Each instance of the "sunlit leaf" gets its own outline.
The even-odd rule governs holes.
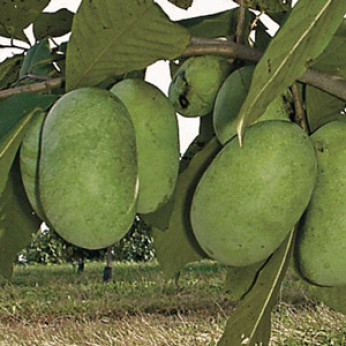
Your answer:
[[[18,162],[16,161],[12,168],[4,190],[0,197],[0,278],[10,279],[12,275],[14,261],[18,252],[30,243],[32,233],[37,231],[41,222],[40,219],[33,215],[31,207],[28,201],[22,184]]]
[[[74,13],[65,8],[53,13],[41,13],[37,18],[34,23],[33,28],[34,34],[37,40],[39,40],[48,37],[57,37],[62,36],[70,32],[71,30]]]
[[[272,308],[276,303],[281,283],[285,275],[289,261],[291,257],[293,238],[294,233],[293,230],[284,242],[273,254],[258,273],[257,278],[250,292],[241,300],[232,314],[227,321],[224,333],[218,344],[219,346],[242,345],[267,345],[269,341],[271,324],[270,321]]]
[[[3,27],[1,34],[6,37],[17,38],[27,40],[23,30],[36,19],[41,12],[48,4],[51,0],[2,0],[1,3],[0,19],[0,23]]]
[[[254,74],[250,90],[238,116],[238,131],[241,142],[247,126],[263,114],[270,101],[276,97],[303,75],[306,70],[321,53],[328,44],[341,22],[346,11],[346,2],[343,0],[314,0],[313,7],[310,0],[300,0],[294,8],[289,17],[276,36],[273,38],[263,56],[257,65]]]
[[[74,18],[71,37],[67,48],[66,77],[67,90],[72,90],[78,87],[95,85],[111,76],[120,75],[133,70],[139,70],[160,59],[173,59],[181,54],[189,42],[189,34],[183,27],[170,21],[168,17],[158,5],[151,1],[121,0],[101,0],[96,2],[83,1]]]
[[[172,212],[169,221],[168,228],[165,232],[154,228],[152,232],[158,260],[161,266],[166,279],[172,278],[186,264],[200,259],[206,256],[199,246],[195,238],[191,227],[189,214],[191,201],[197,184],[201,176],[221,147],[216,138],[214,138],[200,151],[194,156],[189,164],[178,178],[174,202]]]

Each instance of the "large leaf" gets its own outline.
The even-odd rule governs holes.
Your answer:
[[[56,100],[57,96],[49,95],[31,95],[19,94],[0,102],[0,184],[0,195],[6,184],[8,173],[12,165],[14,159],[24,135],[27,127],[32,117],[36,110],[45,110]]]
[[[0,197],[0,278],[10,279],[12,275],[14,261],[18,252],[30,243],[32,233],[38,230],[41,221],[33,213],[30,205],[27,199],[21,179],[19,165],[16,159],[16,161],[12,168],[4,191]]]
[[[41,12],[48,4],[50,0],[5,0],[1,1],[0,22],[4,30],[1,30],[1,34],[7,37],[23,39],[26,40],[26,37],[23,30],[36,19]]]
[[[178,21],[178,23],[186,28],[190,32],[191,36],[198,37],[202,37],[211,38],[222,37],[236,34],[238,17],[239,8],[229,10],[214,14]],[[255,15],[249,11],[245,11],[245,17],[244,26],[246,29],[244,33],[245,38],[249,33],[249,26],[250,22],[254,19]]]
[[[43,76],[47,77],[51,75],[55,71],[52,64],[53,57],[50,49],[48,39],[44,39],[31,47],[25,56],[22,67],[20,73],[20,77],[27,76],[25,75]]]
[[[19,76],[20,68],[22,64],[23,60],[23,55],[17,55],[7,59],[3,62],[0,65],[0,90],[9,88],[12,84],[16,82]]]
[[[192,6],[193,0],[168,0],[172,3],[178,7],[185,9],[187,9]]]
[[[241,142],[247,126],[262,115],[269,103],[287,88],[294,83],[294,81],[303,75],[306,70],[321,53],[327,45],[340,24],[346,11],[346,4],[345,0],[315,0],[312,5],[311,0],[300,0],[294,8],[289,17],[276,36],[270,43],[266,51],[256,67],[253,78],[250,90],[238,116],[238,131]]]
[[[268,260],[259,272],[256,280],[250,292],[241,300],[232,314],[227,321],[224,333],[218,344],[219,346],[240,345],[266,345],[269,343],[271,322],[270,321],[272,308],[276,303],[281,283],[285,275],[289,261],[291,256],[294,232],[292,231],[282,245],[273,254]]]
[[[191,227],[189,215],[191,201],[197,184],[201,176],[221,147],[216,138],[214,138],[200,151],[193,157],[190,163],[184,171],[179,175],[176,190],[175,198],[171,215],[169,220],[168,229],[164,232],[158,229],[153,228],[152,232],[158,260],[161,266],[166,279],[172,278],[186,264],[200,259],[206,256],[199,246],[195,238]]]
[[[120,75],[133,70],[139,70],[160,59],[173,59],[181,54],[189,42],[189,34],[183,27],[170,21],[168,17],[157,4],[149,0],[130,0],[126,1],[120,0],[100,0],[96,2],[83,1],[74,18],[71,37],[67,48],[66,79],[67,89],[69,90],[84,86],[93,86],[111,76]]]
[[[313,132],[318,128],[328,122],[342,118],[345,118],[345,115],[342,115],[341,112],[346,106],[346,102],[336,97],[311,86],[307,86],[306,91],[306,99],[307,117],[310,131]]]
[[[66,34],[71,31],[72,24],[74,13],[65,8],[53,13],[44,13],[40,14],[38,18],[35,20],[33,28],[34,34],[37,40],[40,40],[47,37],[57,37],[62,36]]]

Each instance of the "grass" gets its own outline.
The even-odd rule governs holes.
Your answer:
[[[173,281],[165,283],[157,263],[138,264],[132,263],[116,263],[113,270],[114,281],[105,285],[102,281],[103,263],[88,263],[83,275],[77,275],[71,265],[63,265],[16,267],[14,281],[0,289],[0,345],[171,345],[215,345],[222,334],[228,315],[232,313],[233,304],[226,300],[222,290],[226,272],[223,267],[215,263],[207,261],[187,266],[184,270],[177,286]],[[282,288],[279,304],[273,313],[273,326],[271,345],[346,345],[346,317],[311,299],[305,286],[290,272]]]

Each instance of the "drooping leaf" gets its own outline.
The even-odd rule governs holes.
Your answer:
[[[0,90],[9,88],[10,86],[18,80],[21,64],[22,66],[23,59],[23,55],[16,55],[12,57],[7,59],[0,64]]]
[[[32,233],[37,231],[41,222],[33,213],[30,205],[27,199],[21,179],[18,161],[17,159],[12,168],[4,190],[0,197],[0,280],[3,278],[7,280],[11,278],[13,270],[13,263],[18,252],[30,243]]]
[[[43,76],[47,77],[51,75],[54,70],[53,68],[52,61],[53,59],[48,40],[44,39],[31,47],[25,56],[22,67],[20,73],[20,77],[28,75]]]
[[[346,11],[346,2],[343,0],[316,0],[312,6],[310,0],[300,0],[293,9],[289,17],[278,33],[272,40],[263,56],[257,65],[254,74],[250,90],[238,116],[238,129],[240,142],[248,125],[262,115],[270,101],[275,98],[298,79],[321,53],[329,42],[343,19],[343,16]]]
[[[6,37],[14,38],[18,38],[23,40],[27,40],[27,39],[23,31],[26,27],[34,21],[42,11],[48,4],[50,0],[5,0],[1,1],[0,22],[3,28],[1,34]]]
[[[257,273],[263,265],[263,263],[260,263],[245,267],[227,267],[225,287],[225,294],[228,299],[236,301],[242,299],[250,290],[252,286],[255,281]]]
[[[285,275],[291,255],[294,231],[293,230],[284,242],[271,256],[259,272],[256,280],[250,292],[241,300],[232,314],[227,321],[224,333],[218,344],[219,346],[240,345],[266,345],[269,343],[271,322],[270,321],[272,308],[276,303],[281,283]]]
[[[109,77],[144,68],[155,61],[162,59],[173,59],[180,55],[189,42],[189,34],[183,27],[170,21],[168,17],[158,5],[151,1],[145,0],[130,0],[126,1],[118,0],[102,0],[95,2],[83,1],[74,18],[71,37],[68,45],[66,67],[66,77],[67,91],[78,87],[95,85]]]
[[[205,147],[194,156],[189,164],[181,174],[179,175],[176,190],[172,213],[169,220],[168,229],[164,232],[156,228],[152,229],[153,238],[158,260],[161,266],[166,279],[170,279],[186,264],[200,259],[206,256],[199,246],[195,238],[191,227],[189,215],[191,201],[197,184],[204,171],[214,157],[221,148],[221,146],[215,137]]]
[[[33,31],[36,39],[40,40],[47,37],[57,37],[62,36],[70,32],[71,30],[74,13],[65,8],[53,13],[41,13],[37,18],[34,23],[33,27]]]
[[[176,6],[184,9],[187,9],[192,6],[193,2],[193,0],[168,0]]]
[[[0,102],[0,173],[0,195],[6,184],[7,178],[14,159],[26,130],[27,127],[32,117],[36,110],[43,110],[48,108],[57,98],[57,96],[51,95],[35,95],[19,94]]]
[[[189,32],[191,36],[199,37],[214,38],[219,37],[230,36],[235,34],[237,29],[238,13],[239,9],[237,8],[210,15],[202,16],[194,18],[178,21],[178,23],[186,28]],[[244,25],[245,29],[244,33],[244,37],[247,37],[249,33],[249,25],[256,16],[251,12],[247,11],[245,12]]]
[[[306,91],[306,101],[307,117],[310,131],[313,132],[318,128],[328,122],[331,121],[343,118],[346,116],[341,114],[341,112],[346,106],[346,102],[336,97],[311,86],[307,86]]]

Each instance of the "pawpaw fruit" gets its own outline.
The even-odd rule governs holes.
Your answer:
[[[217,95],[213,111],[213,124],[215,132],[220,142],[224,144],[234,136],[237,132],[237,116],[250,88],[252,77],[255,67],[250,65],[238,69],[230,74],[223,83]],[[289,113],[290,109],[288,101],[290,97],[288,90],[284,95],[280,95],[269,104],[265,112],[257,121],[271,120],[276,119],[285,120],[289,120]]]
[[[185,61],[174,75],[169,88],[168,96],[177,112],[182,115],[189,117],[204,116],[211,112],[212,110],[217,93],[222,83],[231,71],[232,65],[228,63],[226,59],[222,57],[209,55],[209,56],[192,57]]]
[[[211,257],[223,264],[233,266],[248,266],[264,260],[277,249],[300,218],[307,206],[315,183],[316,169],[316,160],[314,150],[309,138],[300,127],[291,122],[276,120],[269,120],[253,124],[247,131],[242,148],[239,145],[237,136],[228,142],[211,163],[201,178],[194,193],[190,214],[192,227],[197,240],[204,251]]]
[[[40,152],[41,134],[46,114],[45,112],[40,112],[35,114],[29,125],[28,129],[27,129],[22,142],[20,150],[20,167],[22,179],[25,191],[29,201],[34,211],[41,219],[45,221],[44,213],[39,196],[38,179],[38,173]]]
[[[176,115],[172,105],[165,95],[155,86],[147,82],[137,79],[127,79],[114,85],[110,91],[122,101],[128,110],[134,126],[136,134],[138,168],[139,184],[139,195],[137,207],[137,213],[152,213],[169,200],[174,190],[178,174],[179,164],[179,135]]]
[[[90,249],[97,249],[104,248],[113,244],[125,235],[132,224],[135,216],[138,188],[135,131],[129,115],[126,108],[118,98],[108,91],[95,88],[82,88],[70,92],[66,94],[56,102],[48,114],[42,130],[41,155],[39,166],[39,195],[47,219],[57,233],[67,241],[79,247]]]
[[[306,212],[301,221],[295,249],[295,262],[300,274],[311,283],[323,286],[346,286],[346,216],[345,212],[346,198],[346,120],[337,120],[328,123],[316,130],[310,137],[315,149],[318,164],[316,186]]]

